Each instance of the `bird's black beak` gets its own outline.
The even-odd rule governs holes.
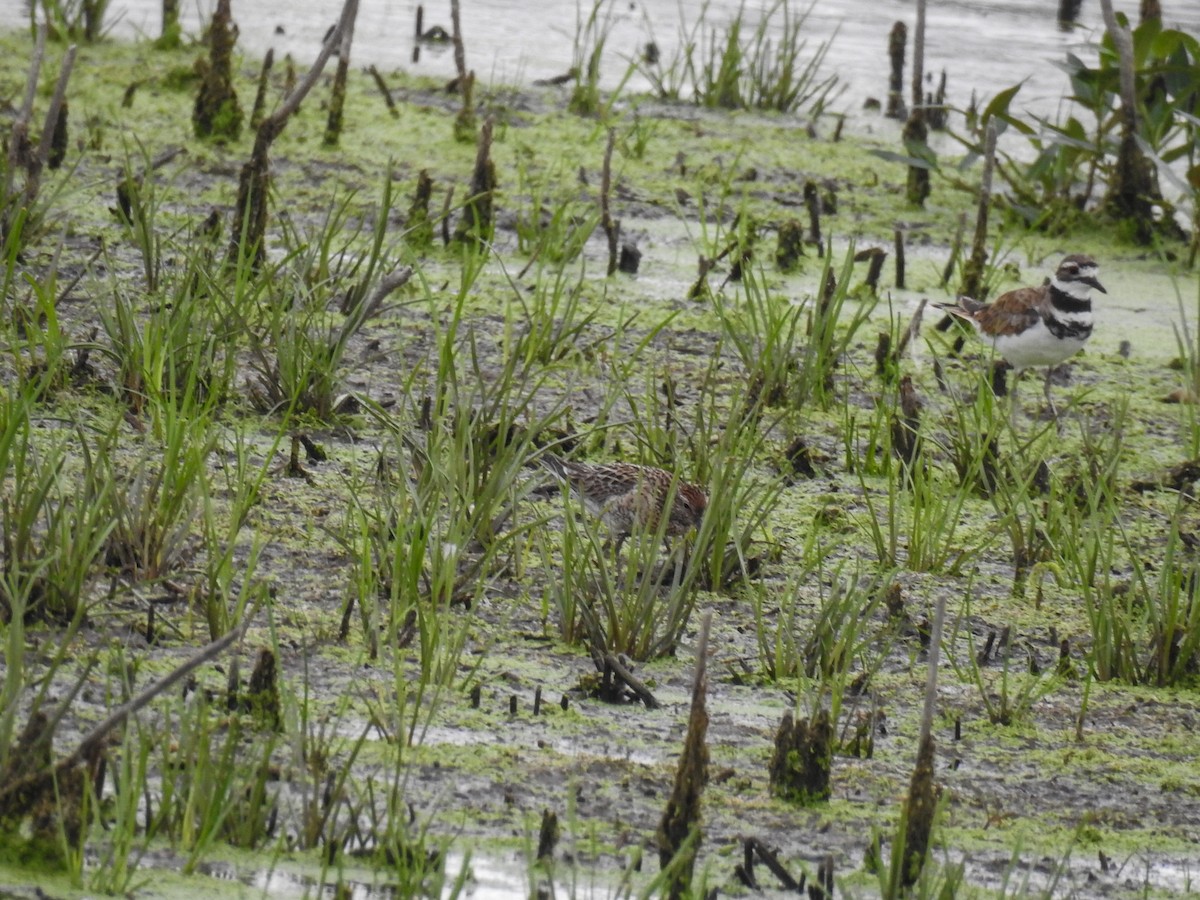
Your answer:
[[[1081,279],[1084,283],[1101,292],[1107,294],[1106,290],[1100,282],[1095,277],[1090,277]]]

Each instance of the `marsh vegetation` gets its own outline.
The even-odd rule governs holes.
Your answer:
[[[191,120],[208,48],[172,41],[108,44],[70,27],[3,35],[0,81],[15,110],[0,180],[0,400],[1,546],[0,881],[79,893],[137,893],[151,877],[186,893],[215,866],[294,877],[299,890],[459,895],[495,860],[512,867],[510,893],[627,895],[829,886],[847,896],[1166,895],[1190,890],[1200,859],[1194,813],[1200,594],[1200,296],[1195,265],[1197,42],[1148,23],[1135,30],[1144,150],[1164,179],[1144,222],[1108,197],[1119,151],[1116,57],[1071,66],[1071,86],[1086,110],[1057,123],[1022,121],[1008,92],[948,117],[966,163],[901,148],[898,130],[850,134],[828,110],[837,90],[787,2],[783,47],[748,25],[700,25],[691,55],[654,63],[659,97],[604,91],[588,65],[605,36],[601,5],[581,21],[574,78],[529,90],[349,70],[337,146],[328,146],[324,80],[233,56],[232,85],[247,98],[261,77],[265,104],[247,132],[198,139]],[[979,280],[982,294],[1040,281],[1067,251],[1101,259],[1112,307],[1087,349],[1058,372],[1059,423],[1030,399],[1014,419],[983,347],[930,327],[924,301],[951,298],[968,273],[960,223],[974,217],[987,126],[1025,133],[1036,153],[1001,155]],[[544,454],[659,466],[708,491],[708,509],[695,533],[675,539],[659,528],[620,542],[546,481]],[[648,861],[669,796],[700,807],[700,822],[658,866]],[[671,790],[692,703],[688,752],[704,791]],[[911,166],[931,178],[923,207],[903,198]],[[779,787],[776,771],[815,769],[817,788]],[[707,612],[707,671],[693,679],[697,633]]]

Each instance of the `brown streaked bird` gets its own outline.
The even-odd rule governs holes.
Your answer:
[[[1064,258],[1051,278],[1044,285],[1016,289],[1003,294],[991,303],[983,303],[968,297],[959,297],[955,304],[936,304],[943,310],[970,323],[976,330],[1014,370],[1017,376],[1027,367],[1048,366],[1044,391],[1051,412],[1057,419],[1057,412],[1050,397],[1050,378],[1052,367],[1078,352],[1090,337],[1094,328],[1090,290],[1095,289],[1107,293],[1097,278],[1099,265],[1088,255],[1072,254]],[[1016,379],[1012,389],[1015,410]]]
[[[664,538],[681,536],[699,527],[708,503],[708,496],[699,486],[683,481],[664,469],[621,462],[594,464],[563,459],[550,453],[544,453],[539,459],[542,465],[568,487],[589,513],[599,518],[615,534],[617,551],[635,529],[653,533],[660,527],[662,515],[669,499],[672,501],[663,530]]]

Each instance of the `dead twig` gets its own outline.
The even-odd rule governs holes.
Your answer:
[[[94,758],[107,736],[156,697],[168,690],[200,666],[218,656],[243,637],[252,619],[248,615],[241,625],[205,647],[171,672],[146,688],[136,696],[119,707],[89,731],[72,752],[49,768],[0,786],[0,809],[12,809],[10,805],[19,798],[39,796],[57,780],[86,760]],[[62,716],[61,708],[52,721],[57,722]]]
[[[600,198],[601,214],[601,223],[608,242],[609,258],[607,270],[607,275],[611,276],[617,271],[619,228],[619,223],[615,222],[611,215],[610,201],[611,185],[611,164],[615,141],[615,129],[610,128],[608,132],[608,138],[603,160]]]
[[[660,704],[651,692],[640,679],[635,676],[621,661],[618,656],[610,651],[605,651],[602,656],[604,667],[608,669],[649,709],[658,709]]]

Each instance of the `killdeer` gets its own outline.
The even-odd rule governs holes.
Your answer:
[[[1047,366],[1044,393],[1051,412],[1057,420],[1057,411],[1050,397],[1050,378],[1053,367],[1078,352],[1090,337],[1093,329],[1093,313],[1089,294],[1092,288],[1107,293],[1097,278],[1098,265],[1089,255],[1073,254],[1064,258],[1051,278],[1041,286],[1020,288],[1003,294],[991,303],[983,303],[964,296],[952,304],[937,304],[941,309],[972,324],[976,330],[1013,369],[1018,377],[1025,368]],[[1015,412],[1016,379],[1012,391]]]

